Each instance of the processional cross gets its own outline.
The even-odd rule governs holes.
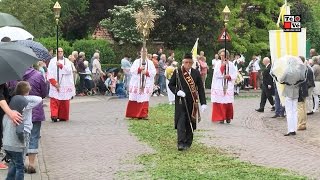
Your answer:
[[[151,8],[146,4],[144,4],[142,9],[141,9],[133,15],[136,21],[136,27],[139,32],[143,35],[143,47],[141,56],[142,60],[142,66],[145,66],[146,64],[147,53],[146,50],[146,41],[150,33],[150,32],[154,27],[154,23],[155,19],[159,18],[159,16],[155,14],[154,10]],[[145,75],[142,75],[141,82],[141,89],[144,89],[145,85]]]

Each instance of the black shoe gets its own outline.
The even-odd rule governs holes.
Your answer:
[[[226,121],[229,125],[231,121],[231,120],[227,119]]]
[[[223,120],[218,123],[223,124],[224,124],[224,120]]]
[[[185,150],[185,146],[181,145],[178,145],[178,151],[181,151]]]
[[[270,118],[277,118],[281,116],[279,115],[275,115]]]
[[[283,135],[285,136],[296,135],[296,132],[290,132],[286,134]]]
[[[255,110],[258,112],[264,112],[264,109],[260,108]]]
[[[314,112],[311,112],[307,113],[307,115],[311,115],[315,113]]]
[[[275,111],[275,107],[273,106],[272,105],[271,111]]]
[[[52,122],[57,122],[59,120],[57,118],[53,117],[51,117]]]

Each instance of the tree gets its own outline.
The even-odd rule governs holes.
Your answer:
[[[109,9],[108,11],[110,15],[110,17],[105,19],[100,22],[101,25],[105,27],[111,32],[113,33],[114,37],[116,40],[130,43],[134,44],[138,43],[142,41],[142,37],[141,36],[136,29],[135,19],[132,15],[140,8],[141,8],[143,3],[145,2],[146,3],[150,6],[155,8],[155,10],[156,14],[161,15],[165,12],[158,6],[156,1],[154,0],[132,0],[128,5],[124,6],[115,6],[114,9]]]
[[[33,34],[35,38],[54,35],[55,30],[54,29],[54,21],[52,9],[54,3],[50,0],[2,0],[1,2],[0,11],[8,13],[13,15],[19,19],[24,25],[26,30]]]
[[[63,33],[62,36],[67,40],[71,40],[80,39],[87,36],[87,32],[89,28],[87,24],[86,16],[88,13],[89,4],[89,0],[66,0],[59,2],[61,6],[61,19],[60,17],[61,22],[59,25]],[[52,0],[53,3],[57,0]]]
[[[319,31],[320,23],[320,19],[318,15],[320,13],[320,9],[318,5],[313,1],[308,0],[304,1],[295,1],[291,6],[291,14],[296,14],[301,15],[301,23],[303,28],[304,26],[307,30],[307,38],[310,39],[312,46],[313,47],[317,49],[319,52],[320,42],[320,29]]]

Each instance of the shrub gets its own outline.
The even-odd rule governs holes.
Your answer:
[[[49,37],[45,38],[40,38],[36,40],[41,43],[43,45],[49,50],[52,49],[54,50],[54,54],[55,54],[56,48],[56,37]],[[69,42],[64,40],[65,39],[59,39],[59,47],[62,47],[64,51],[64,56],[67,57],[72,53],[72,48]]]
[[[95,50],[99,50],[100,52],[100,58],[102,63],[104,64],[108,64],[115,63],[115,54],[110,44],[105,40],[89,40],[81,39],[83,40],[78,40],[73,43],[73,49],[79,51],[79,52],[82,51],[86,53],[87,60],[88,59],[90,59],[93,55],[95,52]]]

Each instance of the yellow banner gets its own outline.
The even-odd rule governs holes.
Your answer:
[[[274,63],[282,57],[286,55],[298,56],[302,56],[305,57],[306,53],[306,29],[302,27],[301,32],[283,32],[283,30],[270,30],[269,33],[269,39],[270,51],[272,63]],[[284,63],[280,62],[282,63],[275,63],[279,65],[279,67],[277,67],[273,68],[273,73],[276,75],[283,74],[283,73],[285,69]],[[284,103],[284,98],[282,94],[284,87],[285,86],[278,83],[276,83],[281,102],[283,105]]]

